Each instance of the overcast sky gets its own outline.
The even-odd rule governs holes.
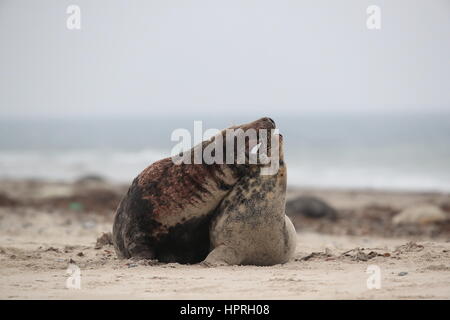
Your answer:
[[[0,0],[0,115],[49,114],[164,114],[176,112],[223,113],[255,112],[296,114],[313,111],[450,111],[450,0],[345,0],[311,1],[289,0],[146,0],[139,1],[85,0]],[[366,26],[366,7],[372,3],[381,7],[381,30],[368,30]],[[76,3],[81,9],[81,30],[67,30],[66,25],[66,7]]]

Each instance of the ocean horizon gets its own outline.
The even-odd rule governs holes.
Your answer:
[[[306,115],[273,117],[285,139],[285,155],[288,171],[288,185],[300,187],[327,188],[381,189],[413,191],[450,191],[450,114],[426,114],[318,115]],[[218,117],[203,117],[192,116],[60,117],[0,117],[0,179],[39,179],[59,181],[72,181],[87,175],[98,175],[114,182],[129,183],[146,167],[155,161],[168,156],[177,142],[169,139],[173,130],[184,127],[193,133],[193,120],[203,120],[203,130],[211,128],[222,129],[229,126],[255,120],[250,116],[225,115]]]

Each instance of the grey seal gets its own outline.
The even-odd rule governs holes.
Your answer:
[[[211,251],[202,264],[206,266],[229,265],[253,265],[266,266],[285,263],[292,257],[295,252],[297,237],[296,231],[291,221],[285,214],[287,172],[284,157],[282,136],[280,134],[279,147],[279,169],[275,175],[261,175],[262,166],[253,166],[250,173],[240,179],[233,189],[223,200],[217,210],[217,214],[212,221],[210,231]],[[273,146],[271,152],[278,152]]]
[[[248,174],[252,168],[259,165],[241,164],[217,164],[193,164],[175,164],[171,158],[165,158],[152,164],[141,172],[133,181],[127,193],[121,201],[116,211],[113,224],[112,239],[118,258],[132,258],[156,259],[162,262],[195,263],[201,262],[208,255],[210,248],[209,228],[211,220],[218,206],[240,180]],[[271,119],[266,117],[246,124],[230,127],[230,129],[255,130],[263,129],[270,130],[275,128],[275,122]],[[191,149],[191,156],[195,156],[193,150],[201,145],[204,149],[220,137],[224,137],[226,133],[225,129],[209,140],[205,141]],[[248,158],[250,150],[257,142],[249,140],[246,142],[245,157]],[[226,144],[223,144],[223,155],[228,152]]]

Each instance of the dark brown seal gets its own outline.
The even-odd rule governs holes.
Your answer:
[[[216,208],[237,182],[248,172],[250,165],[246,164],[215,164],[174,164],[171,158],[165,158],[152,164],[136,177],[116,211],[113,228],[113,242],[118,256],[124,258],[136,257],[150,259],[157,259],[163,262],[196,263],[201,261],[208,255],[210,247],[209,232],[210,222]],[[275,128],[275,122],[269,118],[262,118],[253,122],[229,128],[233,129],[265,129],[270,130]],[[226,128],[208,141],[202,142],[203,149],[220,136],[225,140]],[[246,158],[250,151],[255,141],[246,141]],[[223,143],[223,154],[227,154],[226,143]],[[191,152],[192,159],[195,152]],[[195,146],[192,151],[200,146]]]

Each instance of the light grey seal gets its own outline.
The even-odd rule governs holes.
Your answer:
[[[229,265],[253,265],[266,266],[285,263],[292,257],[295,251],[297,238],[296,231],[291,221],[285,214],[285,205],[287,176],[286,167],[284,161],[283,142],[280,134],[279,145],[279,171],[273,175],[261,175],[261,166],[254,166],[249,174],[240,179],[231,192],[226,196],[217,210],[217,216],[213,219],[210,230],[211,251],[202,264],[206,266]],[[278,151],[272,147],[271,152]]]

